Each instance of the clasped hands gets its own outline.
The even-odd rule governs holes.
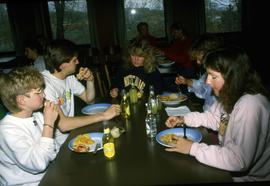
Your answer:
[[[177,152],[185,154],[189,154],[191,147],[193,143],[194,142],[188,139],[184,139],[183,137],[178,137],[180,136],[173,135],[172,138],[172,142],[168,144],[172,146],[173,147],[167,148],[165,148],[166,151],[173,152]],[[184,118],[181,116],[170,116],[166,121],[165,123],[167,127],[171,128],[177,126],[178,126],[184,123]]]
[[[79,72],[76,76],[76,77],[78,80],[93,81],[94,79],[94,77],[92,71],[90,71],[87,67],[83,68],[85,67],[80,67]]]

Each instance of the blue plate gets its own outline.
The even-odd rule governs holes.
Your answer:
[[[82,108],[81,112],[84,114],[86,114],[90,115],[98,113],[103,112],[111,106],[111,104],[105,103],[98,103],[100,104],[95,104],[89,105],[83,108]]]
[[[174,134],[178,136],[184,136],[183,129],[184,128],[172,128],[170,129],[169,129],[159,132],[156,137],[156,141],[160,144],[167,147],[171,147],[171,146],[161,140],[161,136],[168,134]],[[201,133],[198,129],[192,128],[186,128],[186,134],[187,138],[195,142],[200,142],[202,138],[202,134]]]
[[[95,143],[90,145],[89,147],[89,151],[87,152],[91,152],[94,151],[96,144],[99,143],[101,144],[101,147],[96,150],[100,150],[103,149],[102,141],[103,133],[99,132],[94,132],[92,133],[88,133],[89,136],[90,134],[91,139],[95,141]],[[75,137],[71,140],[70,140],[68,144],[68,148],[73,151],[78,152],[74,150],[73,145],[74,141],[77,136]]]

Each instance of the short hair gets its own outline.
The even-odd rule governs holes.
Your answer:
[[[137,25],[137,31],[141,32],[140,31],[141,27],[145,26],[148,27],[148,23],[144,22],[139,22]]]
[[[0,79],[0,84],[1,88],[0,93],[1,99],[6,108],[11,112],[18,112],[21,110],[18,106],[16,101],[16,97],[19,95],[24,95],[29,92],[33,89],[41,88],[45,88],[45,84],[44,79],[42,75],[39,71],[32,67],[19,67],[12,70],[7,74],[1,74]]]
[[[223,41],[219,38],[216,36],[208,34],[205,34],[196,39],[192,44],[191,48],[189,49],[189,53],[190,57],[192,60],[196,60],[198,55],[202,54],[204,55],[208,52],[215,49],[219,48],[223,46]]]
[[[61,64],[66,63],[67,63],[74,57],[78,57],[78,49],[76,44],[71,41],[64,39],[56,39],[51,42],[47,48],[47,51],[44,57],[46,67],[52,74],[56,69],[59,73]]]
[[[28,48],[29,48],[34,51],[39,55],[43,54],[43,49],[39,42],[35,40],[27,40],[29,41],[25,41],[24,44],[23,43],[25,49]]]
[[[170,26],[170,30],[174,30],[182,32],[183,34],[187,34],[186,33],[185,29],[182,23],[180,22],[175,22]]]

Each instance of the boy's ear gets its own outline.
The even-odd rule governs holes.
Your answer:
[[[60,70],[61,68],[61,71],[64,70],[67,64],[68,63],[62,63],[59,67]]]
[[[23,95],[19,95],[16,97],[16,101],[19,108],[23,108],[21,107],[23,106],[25,102],[24,97]]]

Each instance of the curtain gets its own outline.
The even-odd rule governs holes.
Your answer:
[[[170,27],[173,23],[174,22],[173,17],[173,5],[171,0],[170,1],[166,0],[163,0],[164,4],[165,20],[165,29],[168,40],[167,42],[172,40],[172,37],[170,33]]]
[[[206,31],[206,27],[205,12],[205,5],[204,0],[200,0],[199,2],[198,0],[197,9],[198,15],[196,16],[197,18],[197,23],[199,26],[199,34],[204,34]]]
[[[116,23],[114,27],[114,41],[115,45],[119,45],[122,48],[124,48],[126,45],[128,41],[127,40],[126,26],[125,21],[125,13],[124,0],[115,0],[116,19],[115,23]]]
[[[24,38],[23,33],[20,28],[21,28],[20,21],[17,20],[15,15],[17,11],[16,12],[16,7],[15,5],[11,3],[7,3],[7,9],[10,23],[12,35],[14,45],[16,53],[16,56],[20,56],[23,55],[23,43],[21,38]]]
[[[97,48],[100,49],[99,37],[97,31],[96,17],[95,8],[95,0],[87,0],[88,17],[89,23],[89,27],[90,39],[91,47]]]

